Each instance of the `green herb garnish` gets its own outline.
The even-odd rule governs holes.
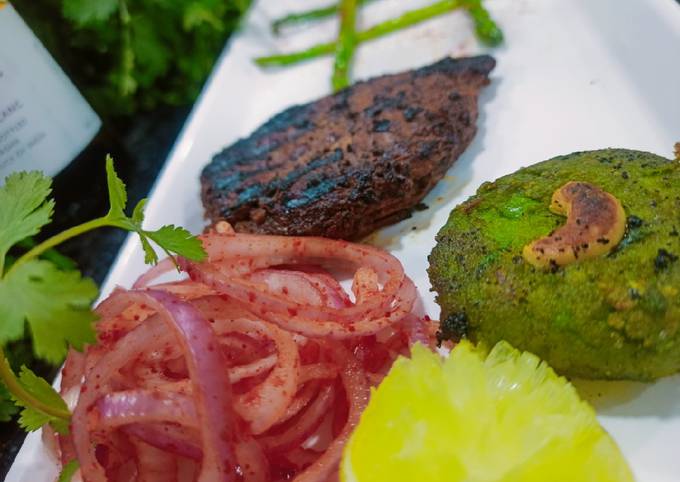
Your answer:
[[[286,15],[273,21],[271,25],[272,31],[276,34],[280,34],[282,29],[299,24],[307,23],[313,21],[325,19],[338,13],[339,9],[339,4],[333,4],[327,6],[301,12],[294,12]],[[360,6],[374,0],[357,0],[357,5]]]
[[[125,214],[127,195],[124,184],[115,171],[112,158],[106,157],[106,168],[110,209],[106,215],[68,229],[39,243],[29,242],[30,249],[11,263],[7,262],[9,249],[20,244],[27,245],[25,239],[36,235],[51,221],[55,204],[50,197],[52,180],[39,172],[22,172],[9,175],[0,189],[0,379],[4,384],[0,393],[0,418],[7,419],[16,411],[6,406],[8,395],[21,410],[19,424],[28,431],[34,431],[48,422],[57,432],[67,432],[70,413],[64,401],[49,383],[23,365],[18,378],[10,366],[4,351],[8,343],[23,338],[27,324],[32,338],[35,355],[39,358],[55,364],[63,360],[70,346],[81,351],[85,344],[95,342],[93,323],[97,319],[90,306],[99,293],[96,284],[75,270],[64,270],[52,260],[39,257],[66,240],[100,227],[115,227],[139,234],[147,263],[156,263],[159,258],[151,242],[158,246],[169,256],[179,255],[200,262],[206,255],[200,241],[185,229],[171,225],[152,231],[143,229],[145,199],[139,202],[129,217]]]
[[[63,65],[74,79],[97,112],[105,117],[124,115],[156,108],[162,105],[190,105],[199,93],[218,56],[251,0],[11,0],[13,4],[59,63]]]
[[[71,482],[73,476],[80,466],[78,460],[72,460],[63,467],[57,482]]]
[[[352,58],[356,46],[417,24],[460,8],[465,9],[473,19],[476,35],[482,42],[490,46],[496,46],[504,40],[502,32],[483,5],[481,0],[441,0],[427,6],[408,11],[395,18],[384,21],[360,32],[354,32],[356,7],[365,4],[367,0],[341,0],[339,4],[309,11],[290,14],[273,22],[271,27],[277,34],[283,26],[302,22],[322,19],[337,13],[340,18],[339,38],[335,41],[315,45],[301,51],[255,58],[255,62],[262,67],[273,66],[288,66],[319,57],[335,53],[336,57],[332,82],[335,92],[349,84],[348,76]]]
[[[334,69],[332,79],[333,90],[337,91],[350,85],[350,70],[357,43],[356,38],[356,16],[357,0],[341,0],[339,8],[340,24],[340,28],[335,50],[335,56]]]

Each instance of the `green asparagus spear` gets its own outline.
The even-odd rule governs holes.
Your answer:
[[[491,17],[489,13],[483,5],[481,0],[467,0],[466,7],[474,21],[476,34],[480,41],[489,46],[498,46],[503,40],[503,34],[501,30]]]
[[[291,13],[272,22],[272,31],[276,34],[280,33],[281,29],[290,26],[301,23],[309,22],[330,17],[339,12],[340,5],[334,4],[308,11]],[[357,0],[357,5],[360,6],[373,0]]]
[[[335,56],[334,69],[332,77],[332,85],[334,92],[346,87],[350,84],[350,69],[356,46],[356,18],[357,0],[341,0],[339,11],[340,23],[338,38],[335,50]]]
[[[336,45],[336,41],[316,45],[307,49],[286,54],[275,55],[259,57],[254,59],[255,63],[262,67],[277,66],[286,66],[295,64],[333,53]]]
[[[389,34],[393,32],[425,21],[463,6],[463,0],[441,0],[431,5],[409,11],[396,18],[379,23],[364,31],[357,33],[356,38],[357,45]],[[261,66],[283,66],[290,65],[335,52],[337,42],[329,42],[327,43],[319,44],[305,50],[286,54],[267,56],[256,58],[255,62]]]
[[[461,7],[464,3],[460,0],[441,0],[428,6],[408,11],[398,17],[380,23],[362,32],[357,35],[359,43],[372,40],[386,35],[410,26],[418,24]]]
[[[300,23],[323,19],[335,15],[338,11],[338,5],[328,5],[330,6],[304,12],[292,13],[277,19],[271,23],[272,33],[279,34],[282,28]]]

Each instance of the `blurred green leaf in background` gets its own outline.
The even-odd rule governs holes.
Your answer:
[[[251,0],[11,0],[15,7],[101,115],[113,118],[151,110],[164,105],[188,105],[194,101],[231,33],[236,29]]]

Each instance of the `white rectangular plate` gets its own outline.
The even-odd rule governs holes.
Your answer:
[[[430,315],[438,316],[425,270],[435,234],[444,223],[450,210],[470,195],[484,182],[553,156],[579,150],[618,147],[648,150],[671,158],[673,142],[680,140],[680,6],[673,0],[492,0],[485,2],[505,32],[506,44],[490,53],[499,60],[490,85],[481,93],[478,136],[425,201],[431,208],[374,236],[372,240],[390,250],[401,260],[418,287]],[[329,0],[258,0],[220,60],[156,184],[146,212],[149,227],[173,222],[198,232],[205,225],[199,195],[199,172],[218,150],[244,136],[281,109],[328,94],[332,61],[326,58],[291,68],[262,71],[250,61],[254,56],[304,47],[334,37],[336,26],[331,20],[298,30],[280,39],[271,36],[269,22],[284,13],[326,4]],[[653,384],[609,383],[579,383],[582,393],[596,406],[602,423],[620,445],[640,482],[677,482],[680,478],[680,377],[676,375]],[[448,55],[472,55],[486,51],[474,38],[470,19],[462,12],[456,12],[360,47],[354,71],[356,79],[423,66]],[[37,434],[28,437],[8,477],[7,481],[38,482],[54,480],[56,469],[40,444]],[[140,245],[131,237],[124,246],[102,291],[105,295],[116,285],[128,286],[145,269]],[[364,27],[433,0],[380,0],[364,8],[359,19]]]

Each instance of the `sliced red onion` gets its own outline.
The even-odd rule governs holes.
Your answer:
[[[261,438],[259,441],[265,451],[275,453],[285,451],[298,446],[313,433],[320,424],[327,413],[333,402],[334,392],[333,385],[328,385],[321,390],[316,398],[302,414],[301,412],[299,421],[291,426],[282,433]]]
[[[170,453],[198,461],[202,460],[203,454],[201,447],[186,435],[186,429],[177,426],[158,424],[133,424],[122,428],[125,433],[138,438],[155,447]]]
[[[120,391],[108,394],[98,400],[97,405],[99,412],[99,423],[102,427],[111,428],[135,423],[158,422],[172,422],[191,427],[198,427],[199,422],[192,398],[182,394],[157,390],[135,389],[137,390]]]
[[[358,267],[365,266],[371,267],[377,274],[383,288],[376,296],[361,305],[339,309],[328,308],[321,310],[291,302],[279,296],[260,293],[261,301],[270,305],[270,309],[285,314],[290,308],[296,308],[301,316],[319,319],[335,319],[364,317],[373,310],[384,310],[385,304],[390,302],[399,290],[404,278],[403,268],[397,259],[385,252],[369,246],[339,241],[308,237],[263,236],[240,234],[233,236],[224,236],[217,234],[209,234],[202,237],[208,256],[209,263],[185,263],[185,267],[191,276],[201,276],[197,272],[209,265],[217,270],[222,276],[209,276],[205,281],[220,284],[219,289],[243,301],[248,302],[248,295],[259,294],[249,284],[238,277],[256,270],[289,263],[318,264],[322,261],[336,264],[340,262]]]
[[[147,482],[178,482],[177,473],[177,459],[167,452],[146,443],[138,439],[133,439],[132,442],[136,450],[136,463],[137,475],[136,480]]]
[[[164,314],[164,318],[177,335],[177,340],[183,347],[190,377],[193,383],[193,395],[201,426],[203,459],[198,482],[207,482],[232,481],[236,480],[235,469],[238,464],[234,451],[234,444],[238,441],[238,436],[234,429],[237,423],[233,411],[231,388],[226,371],[223,368],[226,362],[219,347],[219,343],[210,324],[195,307],[166,292],[150,290],[144,294],[156,302],[158,312]]]
[[[84,478],[89,482],[106,482],[106,475],[102,466],[97,462],[89,431],[88,413],[97,400],[106,393],[108,387],[107,383],[121,367],[149,347],[154,346],[154,342],[163,337],[164,333],[164,326],[160,317],[155,317],[141,324],[115,343],[114,347],[99,359],[95,366],[85,375],[85,380],[81,388],[81,393],[72,417],[72,439]]]
[[[349,406],[349,412],[347,420],[341,431],[322,455],[312,465],[296,476],[295,482],[324,482],[337,470],[341,457],[343,448],[360,419],[361,414],[367,405],[370,393],[370,389],[363,370],[352,354],[340,345],[336,344],[331,348],[334,360],[342,366],[341,377]]]
[[[235,234],[223,225],[224,234],[209,234],[203,237],[210,259],[202,264],[179,260],[192,279],[160,284],[145,290],[117,290],[99,306],[98,343],[87,348],[84,354],[70,353],[63,374],[62,392],[76,403],[70,435],[57,437],[63,461],[78,457],[86,482],[173,481],[222,481],[263,482],[286,480],[327,482],[336,478],[341,451],[368,399],[369,383],[378,383],[398,354],[408,354],[410,343],[430,341],[433,331],[429,320],[412,316],[416,292],[396,258],[370,247],[316,238],[289,238]],[[166,262],[139,278],[136,287],[147,287],[172,266]],[[353,274],[354,301],[322,265],[343,279]]]
[[[404,323],[409,340],[409,345],[413,345],[416,343],[420,343],[426,346],[430,346],[432,341],[429,329],[424,319],[408,313],[401,322]]]
[[[242,307],[251,309],[254,315],[278,325],[285,330],[316,338],[330,337],[338,339],[344,339],[373,334],[388,326],[397,322],[410,311],[416,296],[415,288],[409,278],[404,278],[395,296],[378,315],[352,320],[345,319],[344,322],[334,321],[334,313],[327,312],[330,308],[316,308],[316,312],[310,307],[303,307],[295,302],[292,309],[289,303],[279,303],[279,296],[260,291],[256,285],[230,280],[211,266],[190,267],[192,277],[212,286],[219,291],[224,292],[243,303]]]
[[[271,339],[276,346],[277,354],[276,364],[263,382],[235,399],[234,408],[241,418],[249,423],[253,434],[262,433],[275,424],[280,417],[285,413],[286,408],[291,402],[297,389],[300,363],[298,348],[290,333],[266,322],[241,319],[243,320],[232,320],[228,323],[221,324],[216,320],[215,328],[218,333],[222,330],[234,329],[240,326],[242,332],[248,332]]]
[[[132,286],[133,289],[142,289],[147,287],[156,279],[163,275],[172,271],[175,267],[175,265],[172,258],[167,258],[162,260],[139,277]]]

